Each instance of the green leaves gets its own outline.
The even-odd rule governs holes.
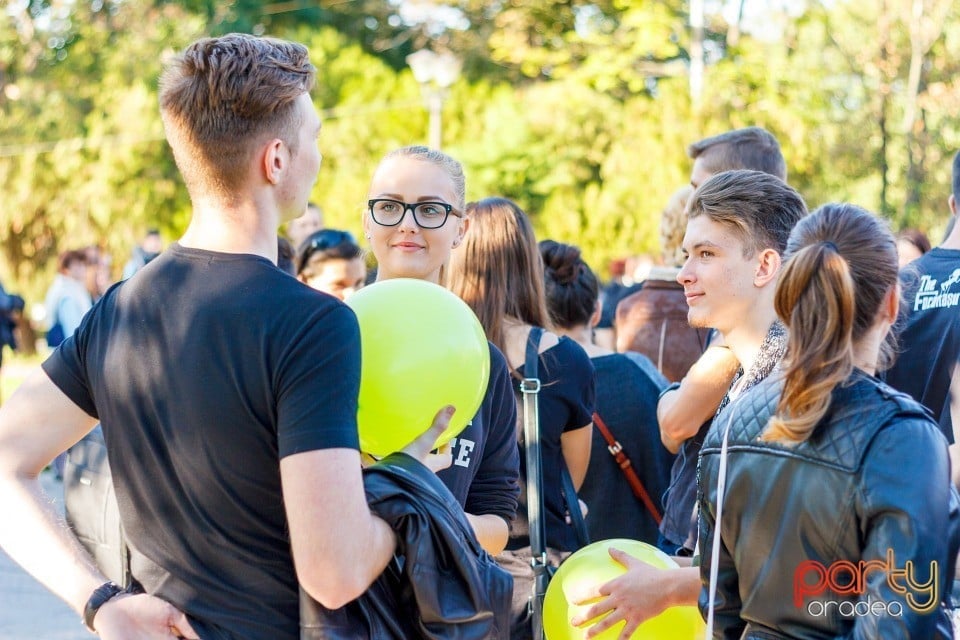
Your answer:
[[[684,151],[690,142],[737,126],[761,125],[781,140],[791,180],[812,206],[843,198],[887,214],[896,225],[917,225],[938,239],[945,223],[951,157],[960,146],[960,40],[956,36],[960,7],[950,0],[760,3],[763,13],[745,13],[742,30],[729,23],[741,3],[708,4],[703,38],[706,55],[703,96],[695,106],[690,94],[691,34],[688,3],[677,0],[507,0],[304,2],[181,0],[177,2],[14,2],[0,20],[0,279],[38,301],[52,277],[54,255],[64,249],[98,242],[121,264],[145,228],[159,225],[168,241],[178,237],[189,219],[190,205],[165,143],[156,103],[156,84],[163,57],[201,35],[241,30],[295,39],[308,45],[319,75],[313,97],[325,120],[319,143],[325,157],[312,198],[325,208],[327,224],[357,231],[371,173],[382,155],[399,146],[427,141],[428,115],[420,90],[403,59],[423,45],[464,57],[464,75],[450,89],[443,106],[443,146],[466,166],[468,199],[500,194],[513,198],[531,214],[539,236],[577,243],[601,276],[609,259],[642,252],[657,254],[658,217],[669,196],[689,179],[690,162]]]

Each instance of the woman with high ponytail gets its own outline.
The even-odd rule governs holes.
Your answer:
[[[960,537],[957,495],[950,482],[946,440],[922,406],[879,381],[874,373],[891,355],[887,335],[898,314],[898,261],[895,241],[886,224],[865,210],[850,204],[827,204],[799,222],[791,234],[775,297],[775,307],[790,336],[780,372],[745,393],[716,419],[702,449],[700,471],[701,612],[713,619],[715,638],[818,638],[823,637],[910,638],[954,637],[942,603],[949,600]],[[717,490],[723,474],[726,488]]]

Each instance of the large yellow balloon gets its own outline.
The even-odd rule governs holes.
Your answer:
[[[543,610],[546,640],[583,640],[591,625],[603,618],[597,618],[578,628],[570,624],[570,619],[588,609],[593,603],[582,605],[574,604],[583,594],[625,573],[625,568],[609,556],[609,548],[614,547],[659,568],[674,568],[678,566],[670,557],[652,545],[638,541],[625,539],[611,539],[593,543],[575,552],[562,563],[550,582],[546,591]],[[697,608],[693,606],[671,607],[659,615],[641,624],[631,636],[631,640],[688,640],[704,638],[705,626]],[[599,640],[616,640],[624,625],[622,621],[595,637]]]
[[[481,325],[467,304],[441,286],[415,279],[391,279],[365,287],[348,299],[347,303],[356,313],[360,327],[362,359],[358,414],[358,422],[361,450],[376,456],[383,456],[401,449],[428,428],[437,412],[450,403],[457,408],[449,427],[437,442],[440,447],[455,437],[476,414],[486,391],[490,368],[488,343]]]

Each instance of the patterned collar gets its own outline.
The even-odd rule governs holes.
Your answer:
[[[720,414],[733,398],[740,395],[766,378],[782,359],[787,347],[787,331],[781,320],[776,320],[771,326],[763,342],[756,358],[749,371],[745,372],[741,366],[731,384],[730,388],[718,407],[715,416]]]

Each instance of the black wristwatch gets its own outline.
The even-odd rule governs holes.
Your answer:
[[[126,589],[111,581],[103,584],[93,591],[84,608],[82,622],[92,633],[97,633],[94,627],[93,622],[96,615],[100,608],[109,601],[118,595],[125,592]]]

